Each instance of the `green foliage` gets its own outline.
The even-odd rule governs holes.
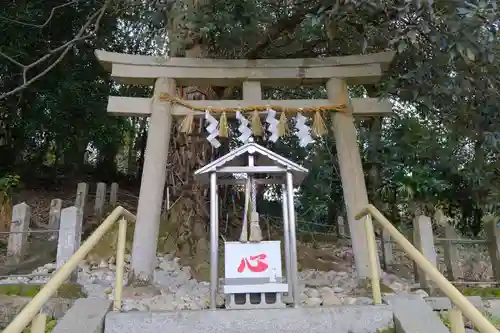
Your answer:
[[[1,99],[0,116],[2,126],[0,132],[3,142],[0,146],[0,169],[14,170],[27,181],[36,176],[33,167],[41,169],[43,165],[74,171],[82,171],[86,163],[93,162],[83,157],[87,150],[97,148],[102,152],[94,163],[106,162],[115,158],[116,153],[121,145],[124,131],[129,129],[131,123],[128,119],[108,116],[106,110],[107,97],[110,92],[109,80],[100,64],[95,61],[94,49],[102,47],[119,49],[120,37],[116,32],[116,17],[111,16],[101,22],[97,38],[80,42],[47,74],[29,86],[20,94]],[[53,1],[28,5],[8,6],[2,13],[2,17],[15,18],[17,24],[2,18],[0,22],[0,26],[4,32],[0,38],[2,52],[21,63],[28,64],[45,55],[52,49],[67,42],[92,13],[103,4],[99,1],[87,1],[84,6],[66,6],[55,11],[47,25],[41,29],[24,23],[38,23],[49,18],[52,7],[61,4]],[[1,84],[0,95],[6,93],[23,83],[23,77],[17,74],[22,70],[12,62],[7,62],[0,69]],[[36,67],[27,76],[36,74]],[[55,61],[52,57],[47,62]]]
[[[20,184],[20,177],[17,175],[15,175],[8,174],[0,178],[0,191],[4,193],[9,194],[12,190],[14,188]]]
[[[0,204],[1,206],[10,204],[10,197],[12,193],[13,189],[15,189],[20,183],[20,177],[17,175],[8,174],[1,177],[0,178]]]
[[[7,174],[0,177],[0,229],[2,232],[4,228],[10,224],[12,212],[12,197],[11,199],[12,191],[20,184],[20,177],[17,175]],[[0,246],[0,249],[2,249],[3,246]]]

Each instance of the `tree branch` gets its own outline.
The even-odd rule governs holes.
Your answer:
[[[18,66],[22,68],[26,67],[25,66],[6,54],[0,51],[0,56],[4,57],[4,58]]]
[[[68,2],[61,5],[56,6],[52,8],[49,16],[46,21],[42,24],[33,24],[28,22],[24,22],[17,20],[11,19],[4,16],[0,15],[0,19],[13,23],[30,27],[37,28],[44,28],[50,22],[54,15],[56,10],[75,4],[79,2],[79,0],[73,0]]]
[[[245,54],[245,58],[250,59],[257,59],[259,55],[271,42],[279,37],[283,32],[288,31],[294,30],[302,21],[306,15],[310,13],[317,12],[321,6],[319,3],[311,7],[300,7],[290,16],[284,17],[279,20],[269,28],[262,38],[258,41],[254,47]]]
[[[17,93],[23,90],[36,81],[52,70],[56,65],[62,61],[67,54],[76,43],[90,38],[98,32],[100,25],[100,23],[112,0],[106,0],[100,8],[88,17],[87,21],[83,24],[78,33],[71,40],[52,50],[34,62],[28,65],[23,65],[0,51],[0,55],[23,69],[22,73],[23,77],[23,83],[19,86],[7,92],[0,95],[0,100]],[[27,71],[42,63],[59,52],[61,52],[57,58],[42,71],[28,80],[27,77]],[[85,33],[93,23],[94,28],[86,34]]]
[[[316,51],[315,53],[315,48],[316,48],[323,43],[325,43],[325,39],[317,39],[305,42],[304,42],[299,50],[285,54],[284,58],[296,58],[311,57],[315,57],[319,55]],[[326,52],[326,47],[325,50]]]

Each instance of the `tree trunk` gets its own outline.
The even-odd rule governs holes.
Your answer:
[[[219,155],[225,154],[229,149],[229,145],[224,142],[218,150],[214,150],[205,137],[203,122],[196,120],[192,135],[186,135],[174,131],[173,142],[172,146],[167,180],[171,185],[175,194],[179,199],[168,215],[167,230],[174,233],[175,244],[174,250],[184,265],[189,265],[194,276],[199,280],[209,280],[209,261],[210,257],[208,236],[209,232],[207,222],[209,218],[208,195],[208,188],[202,186],[193,180],[193,176],[195,171],[209,163]],[[210,87],[185,87],[183,98],[187,100],[208,99],[219,99]],[[202,43],[198,43],[186,51],[185,57],[201,58],[205,55]],[[175,179],[181,179],[183,182],[176,182]]]
[[[380,153],[382,132],[382,117],[374,117],[368,121],[369,137],[368,162],[369,166],[368,173],[368,193],[370,201],[379,209],[383,211],[385,207],[383,207],[378,192],[381,186],[381,164],[380,159],[381,151]],[[370,97],[377,97],[377,91],[375,86],[365,86],[369,98]]]
[[[167,183],[171,188],[171,202],[174,203],[160,229],[160,239],[169,241],[160,241],[158,251],[163,252],[175,252],[176,256],[180,257],[183,264],[191,267],[192,274],[199,280],[209,280],[209,265],[210,253],[208,237],[208,189],[195,182],[193,176],[195,171],[213,160],[215,152],[205,137],[203,122],[195,119],[193,133],[188,135],[178,132],[177,128],[173,129],[167,176]],[[184,96],[179,96],[186,100],[217,99],[213,90],[209,87],[196,86],[183,88]],[[185,40],[182,44],[191,46],[185,51],[185,57],[194,58],[200,58],[206,56],[204,46],[201,40]],[[197,3],[192,3],[188,6],[197,6]],[[183,36],[193,36],[189,32]]]
[[[146,145],[147,139],[147,118],[143,118],[141,121],[139,133],[140,133],[138,138],[137,139],[137,149],[135,149],[139,151],[139,158],[137,162],[137,169],[136,178],[141,180],[143,167],[145,156]]]
[[[369,188],[369,195],[372,202],[380,209],[381,209],[379,197],[378,192],[377,192],[381,185],[381,165],[379,155],[380,157],[380,149],[382,126],[382,119],[379,117],[375,117],[369,121],[369,134],[370,132],[368,157],[369,165],[369,174],[368,178]]]
[[[134,142],[135,144],[136,130],[136,119],[132,118],[132,125],[130,130],[128,134],[127,151],[127,171],[126,171],[128,175],[132,175],[135,174],[137,161],[136,160],[136,152]]]

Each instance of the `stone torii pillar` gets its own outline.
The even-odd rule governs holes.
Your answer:
[[[394,57],[393,52],[314,59],[281,59],[235,60],[180,58],[162,59],[158,57],[122,54],[97,50],[95,55],[116,81],[123,84],[155,85],[154,97],[147,98],[109,96],[107,111],[114,115],[152,117],[147,142],[132,255],[132,268],[136,276],[142,280],[151,280],[154,268],[161,207],[166,171],[168,148],[173,117],[183,117],[189,114],[202,117],[205,112],[195,111],[180,104],[163,101],[158,97],[163,93],[175,96],[176,84],[180,87],[196,85],[233,86],[243,87],[244,100],[202,100],[188,101],[191,106],[199,108],[243,108],[255,105],[278,105],[284,108],[305,108],[348,103],[351,111],[346,114],[336,113],[334,117],[334,129],[345,201],[347,210],[358,277],[369,277],[368,254],[366,247],[366,236],[362,222],[354,220],[354,215],[368,203],[366,187],[353,117],[369,117],[391,115],[392,107],[388,101],[374,98],[347,98],[346,84],[372,84],[378,82]],[[261,85],[272,86],[322,85],[326,83],[329,99],[305,100],[262,100]]]
[[[170,106],[160,102],[158,98],[153,98],[150,105],[151,118],[147,138],[139,201],[138,202],[136,227],[134,233],[134,240],[145,240],[143,241],[134,241],[132,251],[132,268],[135,278],[144,281],[151,280],[151,273],[154,269],[156,264],[156,247],[159,231],[164,188],[168,154],[172,124],[172,115]],[[158,78],[154,86],[154,96],[158,96],[162,93],[168,93],[174,95],[176,91],[176,85],[174,79]]]
[[[357,137],[357,133],[353,115],[348,113],[335,113],[333,120],[333,127],[343,192],[350,232],[357,273],[361,277],[369,277],[369,262],[367,258],[368,251],[366,234],[363,222],[355,220],[355,215],[368,205],[368,197]],[[338,79],[330,79],[326,84],[329,101],[348,104],[352,111],[352,104],[347,95],[347,86],[344,80]]]

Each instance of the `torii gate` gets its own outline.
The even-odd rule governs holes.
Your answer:
[[[162,94],[175,96],[177,87],[206,85],[217,86],[242,86],[243,100],[203,100],[189,101],[190,105],[202,108],[236,108],[254,105],[279,105],[285,108],[306,108],[338,104],[347,104],[351,112],[345,113],[336,112],[333,118],[333,128],[337,151],[344,197],[358,276],[369,277],[369,263],[364,224],[355,220],[355,214],[368,203],[367,192],[357,139],[354,117],[389,116],[392,112],[390,101],[373,98],[358,98],[348,99],[346,84],[372,84],[378,82],[394,57],[393,51],[364,55],[306,59],[220,60],[216,59],[176,58],[165,59],[157,57],[114,53],[96,50],[96,57],[118,83],[129,84],[155,85],[153,98],[122,97],[109,96],[107,111],[113,115],[132,116],[151,116],[151,121],[147,140],[132,253],[132,268],[139,279],[150,279],[154,268],[156,255],[156,242],[150,243],[158,238],[160,217],[166,173],[168,151],[173,117],[184,116],[194,112],[198,116],[204,112],[196,112],[182,105],[159,99]],[[328,100],[262,100],[261,86],[278,86],[319,85],[326,84]],[[136,253],[148,253],[147,257],[135,258]]]

